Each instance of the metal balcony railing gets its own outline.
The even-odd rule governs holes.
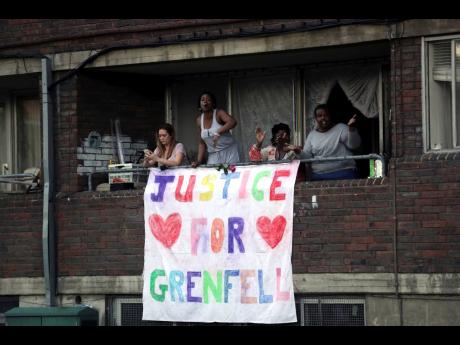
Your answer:
[[[332,161],[351,160],[368,160],[372,159],[379,160],[382,165],[382,172],[384,176],[386,170],[386,166],[385,159],[382,155],[376,154],[369,154],[367,155],[346,156],[338,157],[318,158],[302,159],[298,160],[302,163],[317,162]],[[94,174],[111,173],[124,172],[122,173],[139,172],[148,172],[150,168],[133,168],[131,169],[106,169],[100,170],[93,172],[89,172],[83,173],[88,176],[88,191],[92,191],[92,179]],[[233,165],[238,166],[259,165],[268,164],[272,164],[287,163],[291,160],[278,160],[276,161],[271,161],[255,162],[251,161],[247,162],[241,162]],[[181,166],[169,167],[166,169],[187,168],[192,168],[192,165],[185,165]],[[200,165],[200,167],[218,167],[222,164],[213,164],[211,165]]]

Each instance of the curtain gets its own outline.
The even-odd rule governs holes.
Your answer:
[[[360,111],[365,116],[369,118],[377,118],[379,106],[378,101],[378,89],[380,65],[376,64],[371,65],[367,65],[339,66],[315,69],[306,71],[306,85],[307,103],[306,107],[307,115],[307,128],[312,129],[315,125],[313,111],[318,104],[327,103],[330,93],[335,84],[338,83],[354,107]]]
[[[232,132],[239,143],[240,155],[240,161],[249,161],[248,152],[251,145],[255,143],[255,130],[258,126],[266,132],[265,140],[263,146],[270,144],[271,134],[271,128],[276,124],[281,122],[287,124],[291,129],[291,137],[293,140],[293,121],[294,107],[293,102],[294,98],[293,89],[293,74],[289,73],[278,73],[278,74],[238,77],[233,80],[232,89],[232,114],[239,123]]]
[[[18,98],[17,103],[18,110],[17,115],[18,157],[17,156],[18,166],[18,173],[22,173],[25,169],[33,167],[41,168],[41,134],[40,119],[41,115],[40,108],[40,100],[36,99]]]

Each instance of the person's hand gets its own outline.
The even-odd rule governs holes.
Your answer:
[[[194,161],[192,162],[191,163],[191,167],[194,168],[195,168],[200,165],[198,162]]]
[[[293,151],[297,154],[300,154],[303,148],[300,146],[298,146],[286,143],[283,147],[283,151],[286,152]]]
[[[157,163],[159,161],[160,157],[157,155],[152,153],[149,157],[149,160],[153,162],[153,163]]]
[[[289,138],[286,132],[283,132],[283,133],[277,136],[276,136],[275,140],[275,144],[279,145],[283,145],[289,144]]]
[[[220,136],[219,133],[215,132],[212,137],[213,145],[214,149],[217,145],[217,141],[218,142]]]
[[[351,127],[356,123],[357,119],[357,115],[355,115],[357,114],[353,115],[353,117],[348,121],[347,126]]]
[[[154,153],[150,150],[148,149],[145,149],[144,152],[144,156],[148,158]]]
[[[266,134],[267,133],[260,128],[258,126],[255,131],[256,137],[256,144],[258,148],[260,148],[265,138]]]

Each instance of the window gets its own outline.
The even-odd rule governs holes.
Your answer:
[[[456,37],[442,38],[435,38],[425,39],[423,46],[424,50],[424,65],[425,71],[424,76],[425,84],[424,82],[425,96],[424,101],[425,123],[425,151],[442,151],[460,149],[460,143],[460,36]]]
[[[41,154],[42,150],[41,133],[41,120],[40,101],[38,97],[20,95],[16,95],[11,97],[4,96],[0,101],[0,174],[12,174],[23,173],[27,168],[41,168]],[[1,190],[11,190],[11,186],[0,184]]]
[[[277,67],[211,73],[204,75],[183,75],[179,77],[170,77],[166,94],[167,114],[166,120],[175,126],[178,140],[185,145],[190,161],[196,157],[199,136],[195,121],[199,113],[197,106],[197,98],[205,90],[213,92],[217,97],[218,107],[226,109],[239,123],[232,132],[239,144],[240,161],[249,161],[248,152],[250,147],[255,141],[255,128],[260,127],[267,133],[264,145],[268,145],[271,137],[271,129],[274,124],[281,122],[288,124],[291,129],[291,141],[297,145],[303,145],[306,137],[315,124],[312,110],[320,103],[327,103],[332,110],[335,121],[345,123],[356,113],[359,117],[357,127],[362,140],[361,147],[353,154],[364,155],[372,153],[382,154],[388,151],[389,132],[387,126],[388,122],[388,90],[383,83],[388,81],[388,71],[385,58],[375,58],[361,63],[354,61],[308,65]],[[360,178],[367,178],[370,173],[368,160],[356,160]]]

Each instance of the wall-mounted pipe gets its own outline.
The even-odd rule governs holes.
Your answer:
[[[51,98],[49,92],[49,87],[51,80],[51,61],[47,58],[42,58],[41,90],[42,96],[42,105],[43,127],[42,131],[43,143],[42,165],[43,171],[43,212],[42,233],[43,263],[45,286],[45,301],[47,306],[56,306],[56,287],[57,283],[56,274],[56,240],[54,216],[54,162],[53,133],[53,122]]]

